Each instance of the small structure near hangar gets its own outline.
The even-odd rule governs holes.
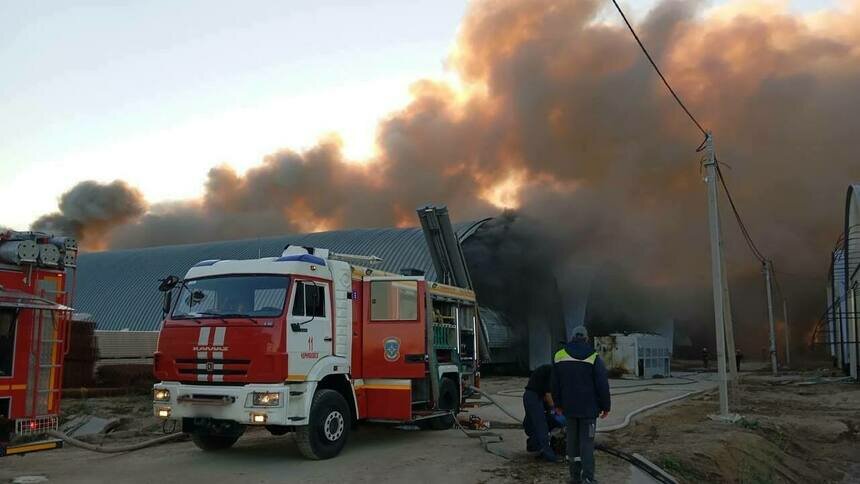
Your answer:
[[[594,337],[594,345],[596,350],[609,370],[617,373],[631,375],[642,378],[665,377],[670,376],[672,346],[671,339],[660,335],[640,333],[622,334],[617,333],[607,336]]]

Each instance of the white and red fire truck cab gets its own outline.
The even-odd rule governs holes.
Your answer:
[[[208,260],[196,264],[165,298],[167,314],[159,338],[155,361],[154,411],[157,416],[178,420],[200,448],[210,450],[232,446],[248,426],[261,425],[277,436],[293,430],[301,452],[311,459],[325,459],[339,454],[355,421],[414,422],[435,428],[449,428],[470,388],[478,385],[478,329],[475,297],[473,291],[426,281],[423,276],[404,276],[353,265],[350,256],[329,254],[329,250],[288,246],[281,257],[250,260]]]

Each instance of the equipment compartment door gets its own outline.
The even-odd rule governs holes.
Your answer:
[[[363,377],[368,378],[424,378],[427,366],[426,362],[425,289],[426,284],[422,277],[369,277],[364,279],[363,304],[364,313],[363,324]]]

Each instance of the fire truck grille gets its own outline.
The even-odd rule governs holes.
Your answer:
[[[179,369],[179,374],[189,374],[198,375],[202,374],[223,375],[246,375],[248,371],[244,370],[222,369],[214,369],[210,370],[204,369],[198,369]]]
[[[36,434],[58,429],[58,417],[55,415],[48,415],[32,418],[16,419],[15,433],[18,435]]]
[[[176,364],[181,364],[185,365],[192,364],[207,364],[205,363],[221,364],[250,365],[250,360],[246,359],[210,359],[188,358],[179,358],[175,360]]]
[[[182,376],[194,377],[194,381],[199,381],[199,375],[216,375],[238,377],[242,377],[247,376],[248,369],[250,365],[250,359],[245,359],[215,358],[211,359],[197,358],[179,358],[175,360],[178,373]]]

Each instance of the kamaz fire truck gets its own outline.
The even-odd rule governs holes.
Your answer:
[[[71,315],[69,290],[74,284],[69,281],[76,260],[77,246],[72,238],[54,237],[41,233],[8,231],[0,234],[0,457],[56,448],[63,443],[58,440],[39,440],[41,433],[57,429],[62,385],[62,365],[67,346]]]
[[[154,386],[154,413],[161,418],[181,421],[182,428],[203,451],[231,447],[249,426],[263,426],[276,436],[292,431],[301,453],[309,459],[328,459],[340,453],[354,424],[360,420],[415,424],[432,428],[450,428],[470,388],[478,386],[479,326],[475,295],[470,289],[428,281],[424,276],[388,273],[358,264],[374,262],[369,258],[331,253],[328,249],[288,246],[279,257],[244,260],[205,260],[194,265],[182,279],[165,279],[165,318],[154,357],[155,376],[161,381]]]

